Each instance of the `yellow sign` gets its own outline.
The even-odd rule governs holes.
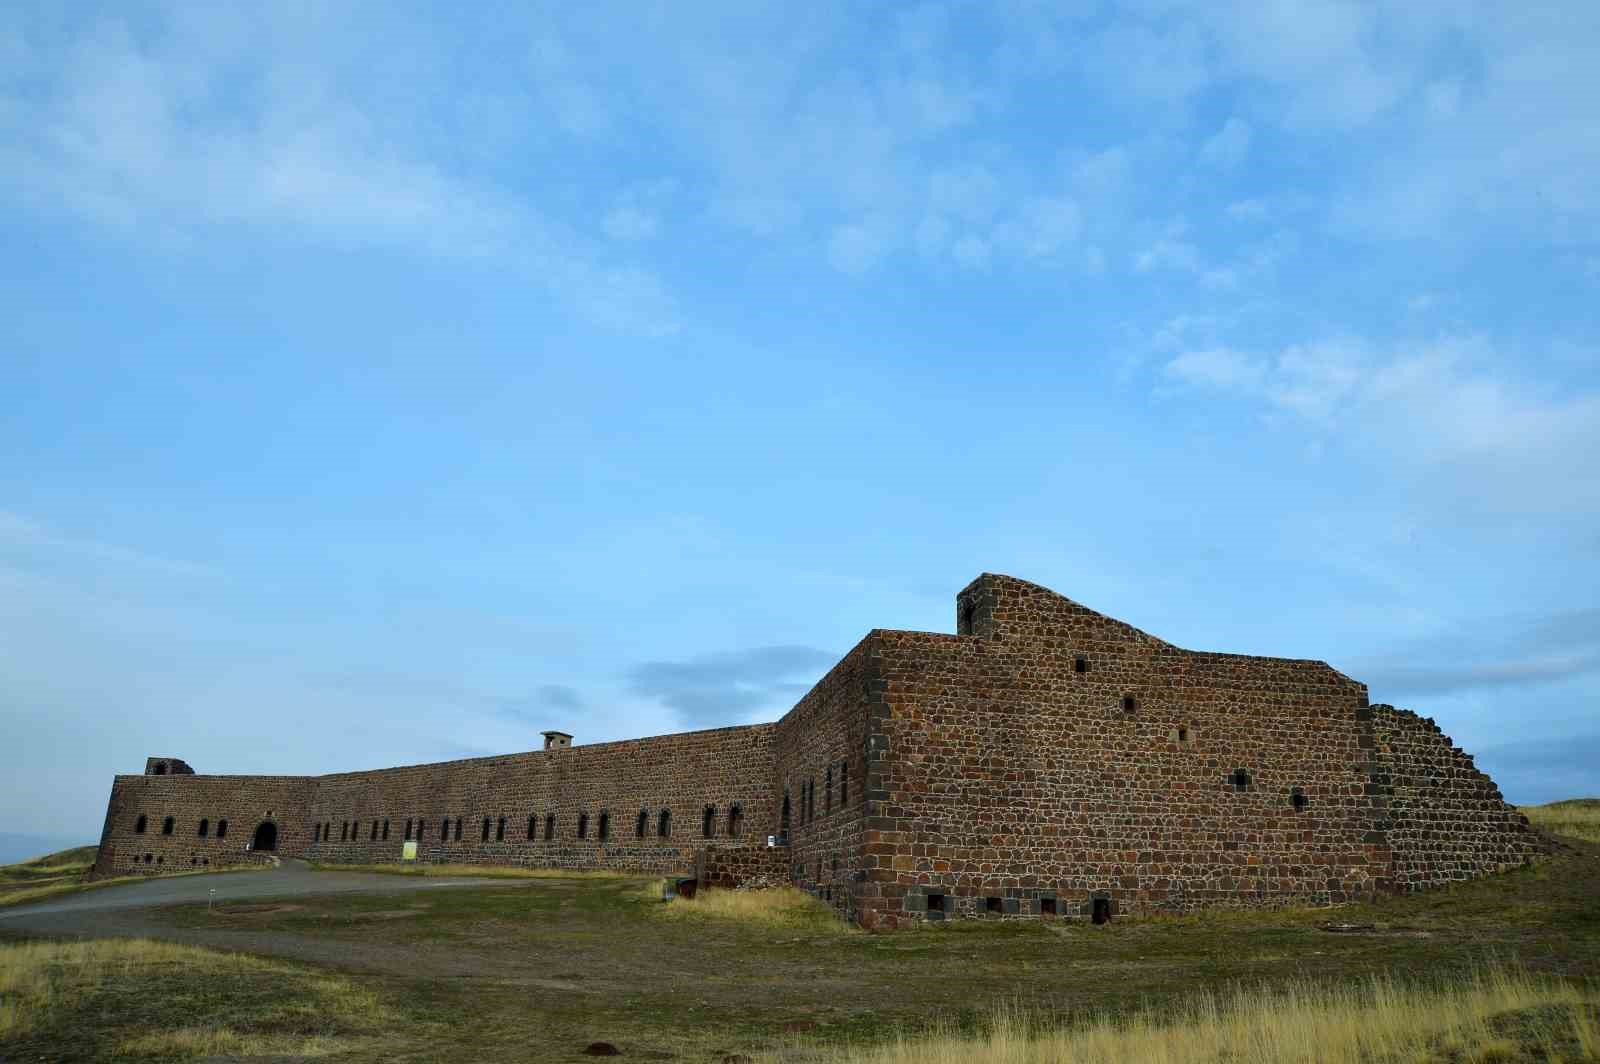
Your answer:
[[[403,843],[402,860],[413,861],[417,859],[417,849],[418,845],[416,841],[407,841]]]

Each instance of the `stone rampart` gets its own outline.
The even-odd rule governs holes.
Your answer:
[[[1123,913],[1327,903],[1465,879],[1531,860],[1542,844],[1467,755],[1415,714],[1368,702],[1366,687],[1321,662],[1187,651],[1026,581],[985,573],[958,594],[956,635],[874,629],[778,722],[579,746],[552,730],[545,750],[316,777],[203,776],[177,757],[149,757],[144,775],[115,778],[95,874],[155,873],[257,860],[266,840],[274,853],[334,863],[417,861],[672,873],[689,871],[699,858],[721,883],[781,860],[785,878],[868,928],[954,918],[1111,918]]]
[[[1433,720],[1382,703],[1372,706],[1377,759],[1390,787],[1382,824],[1393,856],[1394,889],[1410,892],[1499,871],[1526,862],[1547,852],[1546,845],[1520,813],[1506,802],[1491,779],[1475,767],[1473,757],[1455,746]]]

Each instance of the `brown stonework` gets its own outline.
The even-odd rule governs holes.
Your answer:
[[[1125,913],[1335,902],[1385,891],[1408,891],[1504,869],[1543,853],[1538,837],[1437,727],[1404,710],[1368,705],[1366,687],[1319,662],[1186,651],[1023,580],[986,573],[957,595],[957,635],[881,630],[870,632],[779,722],[575,747],[564,733],[548,731],[543,751],[319,777],[204,777],[176,758],[149,758],[144,775],[115,778],[95,874],[154,873],[264,858],[243,848],[266,821],[276,830],[276,853],[333,862],[397,861],[409,831],[423,861],[674,872],[700,866],[713,886],[782,873],[851,920],[878,929],[949,918],[1113,917]]]

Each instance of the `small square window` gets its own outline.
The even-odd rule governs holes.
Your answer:
[[[1040,911],[1041,915],[1053,916],[1057,914],[1057,902],[1055,898],[1042,898],[1040,901]]]
[[[999,897],[987,897],[985,900],[985,908],[988,913],[998,914],[1003,912],[1003,900]]]
[[[942,912],[946,911],[946,895],[942,894],[929,894],[927,897],[927,910],[931,912]]]

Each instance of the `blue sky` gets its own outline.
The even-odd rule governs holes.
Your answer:
[[[0,18],[0,812],[10,829],[79,840],[97,836],[111,777],[162,753],[210,772],[317,773],[527,749],[551,726],[591,741],[775,718],[871,627],[954,630],[954,593],[982,570],[1020,575],[1189,648],[1326,659],[1386,700],[1432,716],[1521,802],[1600,792],[1600,110],[1600,7],[1584,0],[1520,12],[1498,4],[1151,3],[547,6],[513,14],[385,5],[6,5]]]

